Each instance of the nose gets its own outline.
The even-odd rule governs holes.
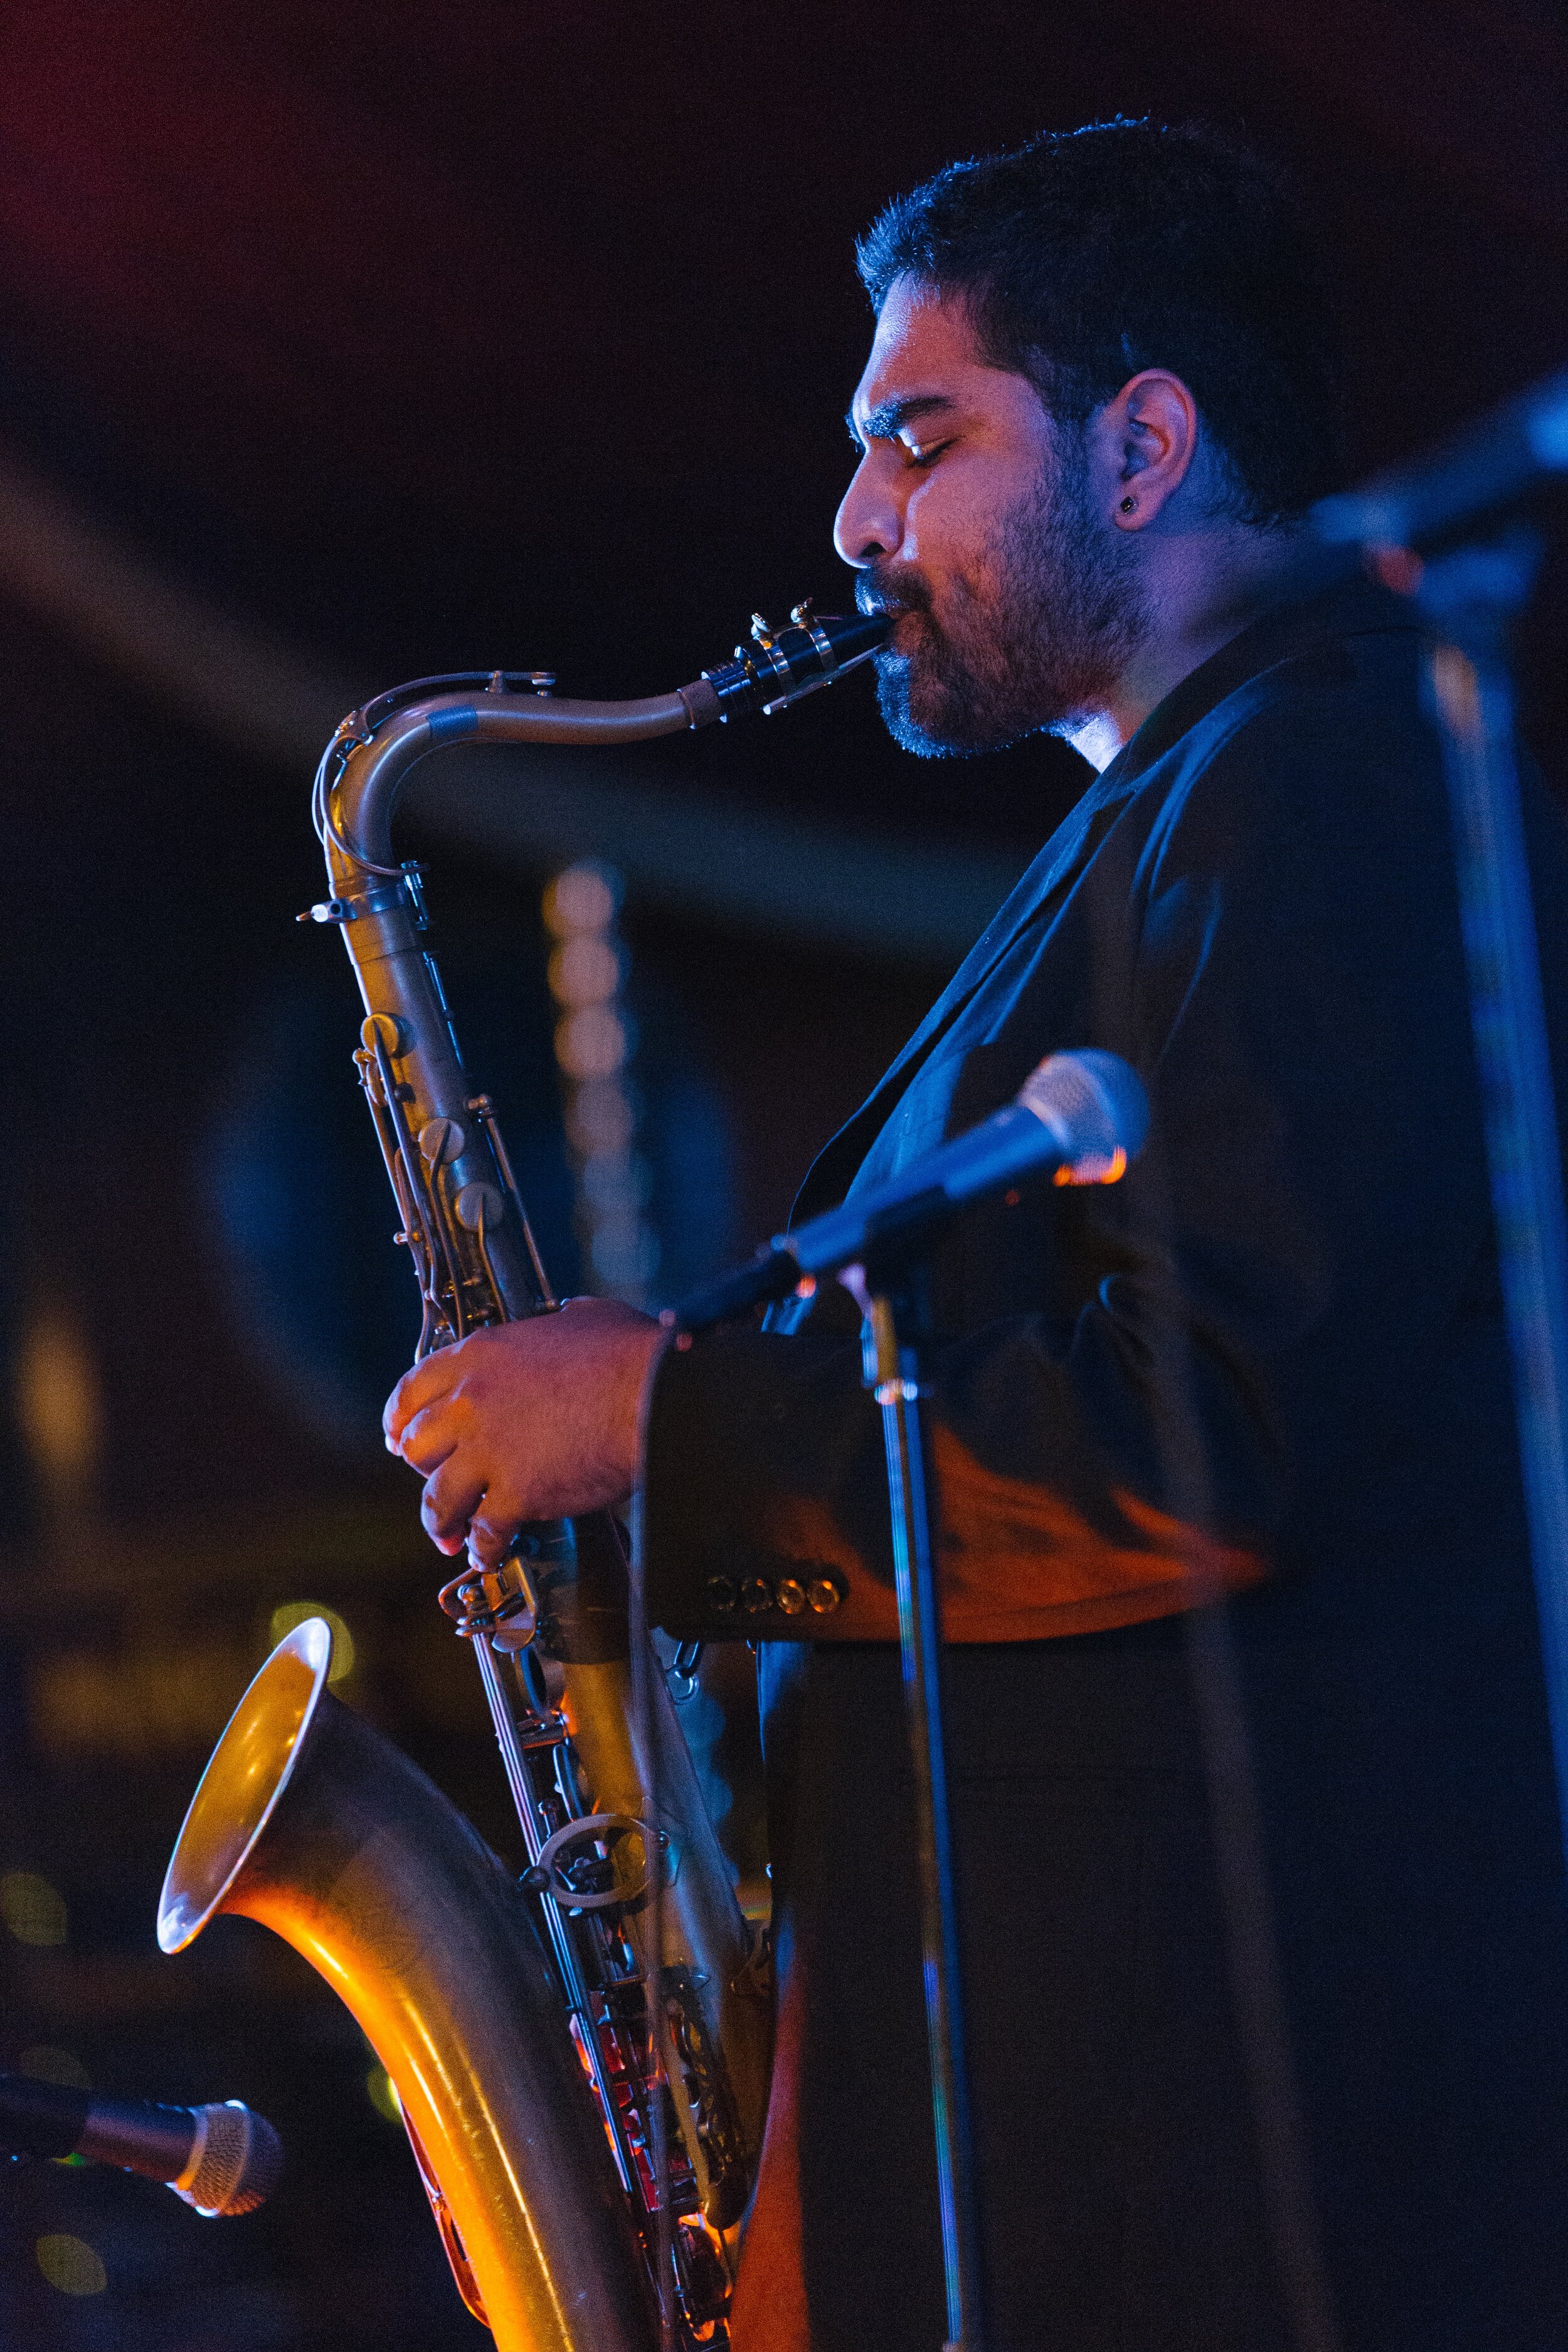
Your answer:
[[[884,467],[877,463],[879,452],[873,446],[864,454],[838,509],[834,529],[834,542],[840,558],[853,569],[867,569],[879,559],[896,554],[902,537],[902,520],[897,500],[890,494]]]

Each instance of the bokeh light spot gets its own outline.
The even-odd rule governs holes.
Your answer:
[[[606,931],[616,914],[619,898],[618,877],[593,861],[583,861],[561,872],[547,887],[542,907],[547,925],[559,937],[583,932],[594,933]]]
[[[37,1318],[23,1334],[17,1370],[17,1404],[24,1433],[46,1483],[55,1490],[75,1491],[86,1485],[102,1445],[104,1414],[97,1371],[82,1332],[56,1311]]]
[[[75,2296],[88,2296],[103,2292],[108,2284],[106,2270],[98,2253],[83,2241],[67,2233],[43,2235],[37,2242],[36,2252],[38,2266],[47,2281],[59,2292]]]
[[[326,1620],[332,1635],[332,1652],[328,1682],[334,1685],[342,1681],[353,1672],[356,1659],[356,1644],[343,1618],[328,1605],[311,1600],[285,1602],[272,1612],[269,1627],[270,1639],[274,1646],[299,1625],[314,1616]]]
[[[568,1014],[559,1024],[556,1033],[557,1055],[563,1068],[575,1079],[602,1079],[621,1069],[627,1057],[627,1036],[624,1022],[604,1004],[589,1004]]]
[[[64,1899],[52,1885],[36,1873],[12,1870],[0,1875],[0,1917],[13,1937],[25,1944],[39,1947],[62,1946],[68,1939],[68,1915]]]
[[[551,956],[548,973],[551,991],[559,1003],[575,1008],[601,1003],[616,994],[622,978],[620,959],[604,936],[590,932],[568,936]]]
[[[384,2068],[378,2063],[370,2070],[366,2079],[366,2091],[372,2104],[389,2121],[399,2123],[402,2118],[401,2105],[395,2087]]]

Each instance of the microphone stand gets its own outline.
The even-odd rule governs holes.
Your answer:
[[[1144,1139],[1149,1107],[1135,1073],[1111,1055],[1091,1049],[1047,1056],[1008,1108],[919,1160],[903,1177],[781,1235],[748,1265],[703,1286],[662,1319],[688,1336],[766,1298],[779,1298],[826,1275],[840,1277],[862,1308],[862,1375],[882,1412],[902,1672],[913,1776],[921,1947],[946,2303],[945,2352],[983,2352],[978,2224],[971,2139],[957,1899],[943,1743],[940,1601],[931,1536],[932,1512],[921,1416],[930,1339],[929,1252],[961,1205],[1034,1171],[1091,1183],[1116,1181]]]
[[[982,2352],[978,2214],[973,2158],[957,1898],[946,1776],[941,1665],[942,1642],[921,1403],[930,1323],[928,1263],[919,1256],[900,1265],[881,1259],[868,1265],[855,1292],[863,1308],[863,1376],[881,1409],[889,1496],[902,1677],[913,1771],[921,1948],[947,2316],[944,2352]]]
[[[1410,567],[1410,593],[1435,634],[1428,657],[1429,700],[1442,740],[1454,828],[1458,889],[1505,1312],[1513,1365],[1520,1449],[1561,1813],[1568,1835],[1568,1244],[1561,1147],[1519,785],[1515,693],[1508,644],[1512,623],[1528,600],[1544,547],[1538,531],[1518,525],[1491,540],[1473,541]]]

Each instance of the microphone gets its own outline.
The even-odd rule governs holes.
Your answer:
[[[237,2216],[258,2208],[276,2187],[282,2169],[282,2143],[271,2124],[238,2101],[188,2107],[142,2101],[101,2098],[80,2088],[58,2086],[16,2074],[0,2074],[0,2147],[14,2155],[51,2158],[75,2154],[163,2182],[205,2218]]]
[[[929,1240],[962,1204],[1028,1176],[1053,1171],[1058,1183],[1115,1182],[1142,1147],[1148,1126],[1148,1103],[1141,1080],[1127,1064],[1110,1053],[1089,1050],[1051,1055],[1036,1068],[1013,1104],[918,1160],[888,1183],[858,1194],[792,1233],[778,1235],[748,1264],[698,1287],[665,1319],[679,1332],[697,1332],[761,1302],[782,1298],[798,1287],[804,1277],[831,1275],[895,1246],[905,1252]]]
[[[1308,511],[1302,544],[1284,567],[1228,594],[1213,616],[1239,626],[1288,599],[1316,595],[1368,569],[1368,550],[1407,550],[1419,554],[1461,530],[1516,506],[1528,496],[1548,493],[1568,472],[1568,367],[1542,378],[1467,425],[1446,443],[1319,501]],[[1386,584],[1409,593],[1405,583],[1373,568]]]
[[[1445,446],[1317,503],[1308,517],[1314,538],[1328,546],[1358,548],[1366,544],[1416,548],[1517,499],[1568,471],[1568,368],[1540,381],[1469,425]]]

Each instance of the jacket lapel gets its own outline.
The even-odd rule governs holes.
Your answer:
[[[1302,605],[1291,603],[1263,614],[1180,683],[1152,712],[1047,842],[938,1001],[863,1106],[825,1147],[806,1175],[791,1213],[791,1225],[841,1201],[901,1097],[965,1009],[1027,929],[1041,926],[1090,857],[1104,828],[1101,820],[1136,790],[1148,770],[1195,724],[1245,683],[1317,640],[1360,630],[1417,627],[1405,601],[1366,581],[1356,581]]]
[[[861,1107],[825,1146],[805,1176],[791,1211],[791,1228],[842,1200],[885,1125],[927,1061],[1026,933],[1043,928],[1052,910],[1089,859],[1103,828],[1098,820],[1127,795],[1131,782],[1113,779],[1110,769],[1074,808],[1033,862],[945,990]]]

